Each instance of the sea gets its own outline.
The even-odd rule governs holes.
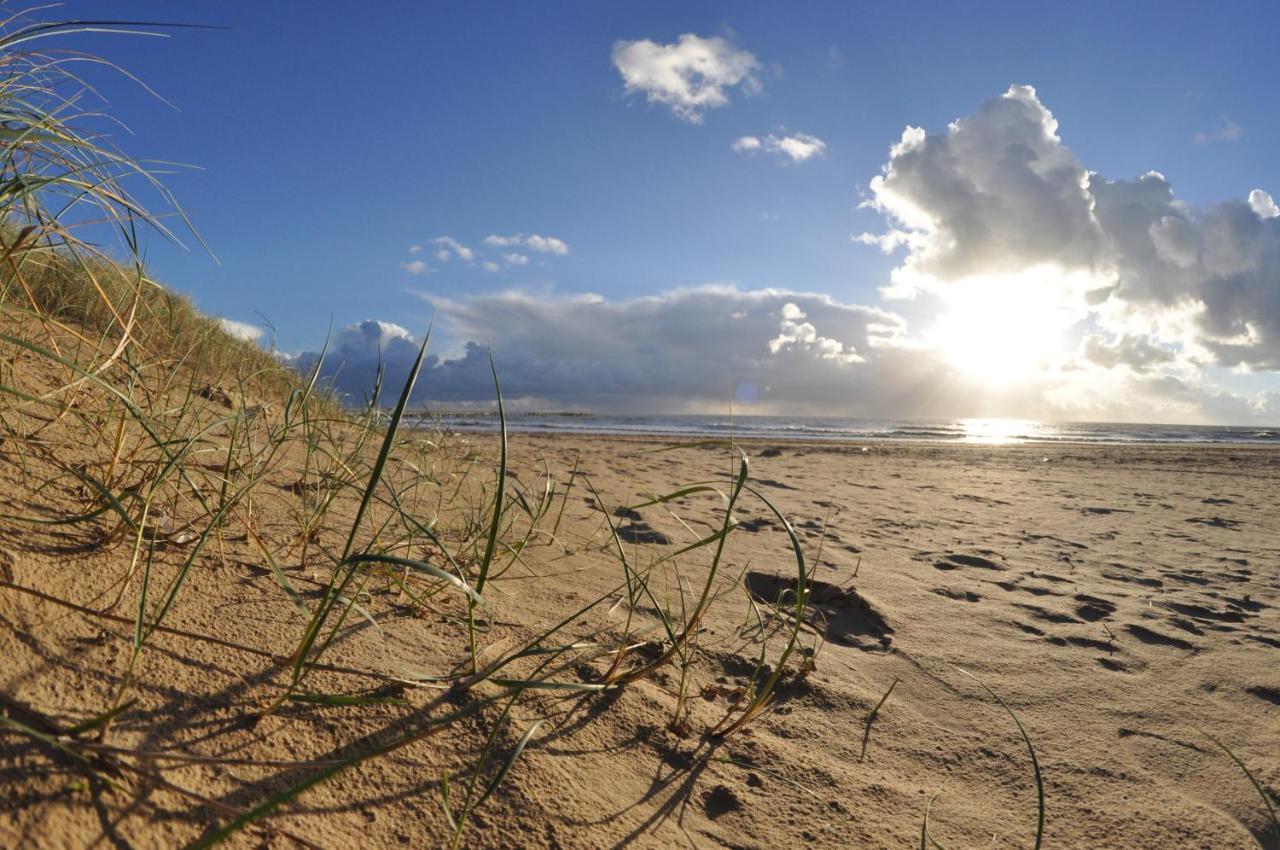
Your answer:
[[[914,441],[991,444],[1077,443],[1094,444],[1280,444],[1280,427],[1067,422],[1050,422],[1008,419],[898,420],[843,418],[801,418],[770,416],[717,416],[697,415],[627,416],[580,413],[527,413],[507,416],[508,431],[522,433],[668,436],[673,438],[758,439],[833,441]],[[496,432],[499,419],[493,414],[452,413],[417,416],[417,423],[462,432]]]

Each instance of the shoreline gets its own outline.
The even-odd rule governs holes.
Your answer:
[[[508,439],[529,437],[553,440],[568,440],[587,438],[690,446],[718,442],[731,442],[748,446],[810,447],[831,450],[850,450],[865,447],[948,447],[960,449],[1006,449],[1093,448],[1173,451],[1182,449],[1237,450],[1265,453],[1280,453],[1280,442],[1250,441],[1098,441],[1072,440],[979,440],[928,438],[852,437],[847,438],[750,435],[732,438],[720,434],[704,435],[655,431],[647,433],[580,430],[546,430],[513,428],[508,421]],[[497,436],[499,429],[495,428],[446,428],[441,431],[451,437],[465,438],[475,435]]]

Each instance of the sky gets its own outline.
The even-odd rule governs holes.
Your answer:
[[[855,3],[381,3],[103,2],[69,2],[58,15],[206,23],[228,30],[176,30],[167,38],[101,36],[76,42],[144,79],[172,108],[123,77],[93,77],[111,113],[129,127],[111,138],[134,156],[191,164],[165,178],[214,255],[149,237],[146,256],[155,277],[303,369],[330,338],[323,372],[351,400],[364,398],[380,361],[396,385],[430,325],[433,334],[415,400],[449,406],[491,402],[490,349],[511,403],[528,409],[748,413],[890,417],[1008,416],[1059,420],[1272,423],[1280,421],[1280,185],[1280,112],[1273,107],[1280,8],[1262,3],[859,4]]]

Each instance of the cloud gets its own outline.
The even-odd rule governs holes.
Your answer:
[[[871,199],[867,205],[883,213],[898,225],[889,238],[915,245],[908,262],[914,271],[950,279],[981,273],[1006,272],[1052,261],[1068,268],[1090,263],[1102,238],[1091,215],[1086,173],[1057,135],[1057,123],[1030,86],[1013,86],[1002,96],[985,102],[975,115],[955,120],[943,134],[927,134],[920,128],[908,127],[891,151],[890,161],[870,183]]]
[[[1136,372],[1146,372],[1156,365],[1172,362],[1176,357],[1175,353],[1167,347],[1153,343],[1149,338],[1140,336],[1123,336],[1110,343],[1099,334],[1088,334],[1082,342],[1081,354],[1085,359],[1105,368],[1127,367]]]
[[[569,246],[559,238],[535,234],[529,235],[519,233],[511,236],[490,235],[484,238],[485,244],[492,247],[523,247],[536,252],[563,256],[569,254]]]
[[[735,152],[752,154],[761,151],[788,158],[794,162],[802,162],[814,157],[822,155],[826,149],[826,143],[818,137],[803,133],[797,133],[793,135],[781,136],[769,135],[763,138],[752,136],[744,136],[737,139],[731,146]]]
[[[755,387],[757,399],[745,411],[760,413],[903,417],[1004,416],[1119,421],[1181,421],[1263,415],[1273,401],[1224,393],[1189,376],[1128,369],[1080,369],[1044,375],[1026,384],[997,390],[951,365],[941,353],[908,339],[904,318],[883,309],[844,303],[824,295],[784,290],[743,291],[732,287],[711,285],[616,301],[594,295],[550,296],[511,291],[451,299],[431,298],[454,353],[428,356],[414,396],[415,404],[489,404],[494,397],[485,342],[492,339],[504,395],[514,410],[584,408],[602,412],[724,412],[730,400],[730,383]],[[323,373],[341,392],[358,401],[368,395],[380,362],[386,366],[385,387],[399,389],[417,352],[419,340],[397,324],[365,321],[336,333]],[[315,363],[315,353],[304,353],[296,361],[304,371]]]
[[[1268,192],[1258,189],[1253,189],[1249,194],[1248,201],[1251,208],[1260,218],[1265,219],[1280,217],[1280,208]]]
[[[387,385],[399,391],[418,352],[420,343],[406,328],[394,323],[375,320],[365,320],[340,329],[330,339],[321,368],[321,375],[350,399],[364,401],[372,392],[380,364],[387,369]],[[320,359],[320,352],[304,352],[291,359],[292,366],[303,374],[310,373]]]
[[[482,268],[487,272],[494,273],[500,271],[500,265],[496,262],[490,260],[486,260],[481,263]]]
[[[1280,219],[1271,215],[1274,203],[1264,191],[1200,209],[1176,198],[1169,180],[1153,171],[1132,180],[1113,180],[1086,169],[1057,134],[1058,124],[1032,87],[1016,85],[936,135],[910,126],[890,151],[890,159],[872,183],[866,206],[884,214],[892,226],[887,232],[855,237],[890,251],[906,248],[905,258],[893,274],[892,296],[906,296],[1042,268],[1075,277],[1090,292],[1089,303],[1105,330],[1118,334],[1151,334],[1159,344],[1182,347],[1200,363],[1280,370]]]
[[[1244,134],[1244,128],[1224,114],[1221,124],[1215,129],[1208,131],[1201,131],[1194,134],[1193,141],[1197,144],[1208,144],[1216,142],[1239,140]]]
[[[414,244],[409,246],[408,253],[412,256],[419,254],[424,248],[419,244]]]
[[[517,253],[507,253],[503,255],[504,261],[510,266],[523,266],[529,264],[529,258],[525,255]]]
[[[806,315],[794,302],[786,302],[782,308],[779,335],[768,342],[769,353],[776,354],[785,349],[798,349],[815,352],[823,359],[846,363],[862,362],[864,358],[860,357],[853,349],[838,340],[818,335],[814,325],[806,320]]]
[[[262,337],[263,331],[261,327],[250,323],[224,318],[218,318],[217,322],[226,333],[237,339],[249,342],[256,342]]]
[[[430,273],[432,269],[427,263],[421,260],[411,260],[399,264],[400,268],[413,275],[422,275]]]
[[[877,308],[844,304],[826,296],[777,290],[743,291],[723,286],[706,286],[616,302],[593,295],[550,297],[514,291],[473,296],[457,300],[429,297],[451,335],[461,343],[459,356],[430,359],[419,382],[417,400],[489,401],[493,394],[485,349],[477,340],[494,340],[504,394],[512,400],[531,399],[558,406],[583,405],[602,410],[715,409],[725,401],[729,377],[759,386],[762,406],[824,408],[834,398],[847,400],[846,408],[867,412],[890,403],[920,367],[916,360],[933,357],[893,347],[904,326],[900,317]],[[344,329],[335,337],[325,371],[342,391],[358,398],[367,392],[380,360],[388,366],[387,381],[401,381],[417,350],[404,328],[387,323],[365,322]],[[887,371],[899,375],[902,382],[883,380]],[[302,369],[315,361],[312,353],[304,356]],[[940,396],[951,393],[939,385]]]
[[[880,305],[853,304],[795,287],[751,291],[715,284],[628,299],[507,291],[451,299],[424,295],[438,310],[444,354],[429,357],[416,400],[486,403],[493,397],[485,344],[493,342],[505,394],[515,405],[628,412],[725,410],[731,383],[753,386],[751,412],[892,417],[1011,416],[1057,420],[1182,421],[1280,419],[1280,394],[1234,394],[1215,384],[1221,367],[1280,371],[1280,211],[1267,191],[1202,207],[1177,198],[1169,179],[1156,172],[1119,180],[1089,170],[1061,140],[1057,121],[1030,86],[1015,86],[935,133],[907,127],[869,188],[865,206],[882,214],[888,230],[857,237],[897,256]],[[355,399],[368,392],[379,362],[387,364],[389,386],[401,381],[417,350],[414,336],[394,323],[365,321],[340,332],[324,374]],[[568,253],[562,240],[517,234],[485,238],[485,263],[528,252]],[[1233,386],[1271,386],[1232,376]]]
[[[439,236],[430,241],[438,247],[435,256],[440,262],[447,262],[456,257],[466,263],[474,262],[475,256],[474,250],[464,245],[451,236]]]
[[[706,110],[729,104],[728,90],[737,87],[748,93],[760,92],[761,85],[756,75],[761,65],[752,53],[734,46],[723,37],[703,38],[686,32],[673,44],[660,44],[648,39],[615,42],[612,52],[612,61],[624,81],[626,94],[643,93],[649,103],[667,105],[676,117],[691,123],[700,123]]]

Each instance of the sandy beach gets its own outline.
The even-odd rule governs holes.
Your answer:
[[[800,639],[810,663],[792,664],[765,713],[727,737],[708,735],[748,686],[765,637],[766,672],[785,640],[782,617],[766,633],[752,617],[797,574],[785,531],[760,498],[744,495],[727,545],[723,575],[691,660],[599,694],[546,692],[514,710],[520,720],[543,719],[504,782],[472,818],[468,847],[616,847],[917,846],[927,808],[930,834],[944,846],[1029,846],[1036,829],[1037,798],[1031,757],[1014,721],[982,685],[1001,697],[1026,728],[1043,774],[1046,847],[1271,847],[1268,815],[1245,775],[1199,728],[1228,745],[1266,786],[1280,781],[1280,536],[1280,452],[1248,447],[757,443],[748,445],[751,484],[793,522],[812,572],[810,617]],[[270,792],[465,698],[442,688],[404,687],[402,704],[342,708],[296,705],[257,720],[251,714],[287,684],[290,647],[303,627],[250,541],[232,535],[201,558],[137,677],[137,701],[112,727],[112,745],[138,752],[171,783],[210,800],[195,811],[171,786],[125,775],[119,791],[79,787],[73,759],[10,737],[0,744],[0,845],[18,847],[166,847],[189,842]],[[715,446],[656,452],[657,440],[513,435],[509,481],[528,485],[578,469],[555,534],[536,539],[494,579],[484,659],[527,641],[595,598],[611,599],[581,618],[581,635],[619,635],[625,616],[612,525],[632,565],[649,565],[654,597],[676,607],[704,580],[706,556],[658,560],[693,540],[720,509],[716,497],[618,511],[689,482],[729,479],[730,455]],[[124,574],[121,558],[76,545],[76,532],[5,524],[1,531],[0,650],[8,716],[82,718],[100,709],[119,682],[133,631],[129,594],[113,609],[103,576]],[[439,846],[447,834],[438,776],[463,769],[466,738],[485,731],[473,717],[460,733],[428,737],[307,790],[258,832],[237,835],[243,846]],[[317,692],[382,687],[415,673],[445,673],[461,659],[440,618],[370,588],[368,622],[355,618],[310,681]],[[472,434],[451,438],[474,480],[492,457],[495,437]],[[600,682],[611,654],[583,651],[559,678]],[[287,526],[288,482],[280,481],[277,503],[261,498],[259,529]],[[637,642],[661,637],[657,618],[639,605],[626,628]],[[57,497],[5,496],[5,513]],[[315,588],[323,576],[285,567],[299,588]],[[4,493],[15,494],[24,470],[4,464]],[[173,545],[157,558],[174,564],[183,552]]]

